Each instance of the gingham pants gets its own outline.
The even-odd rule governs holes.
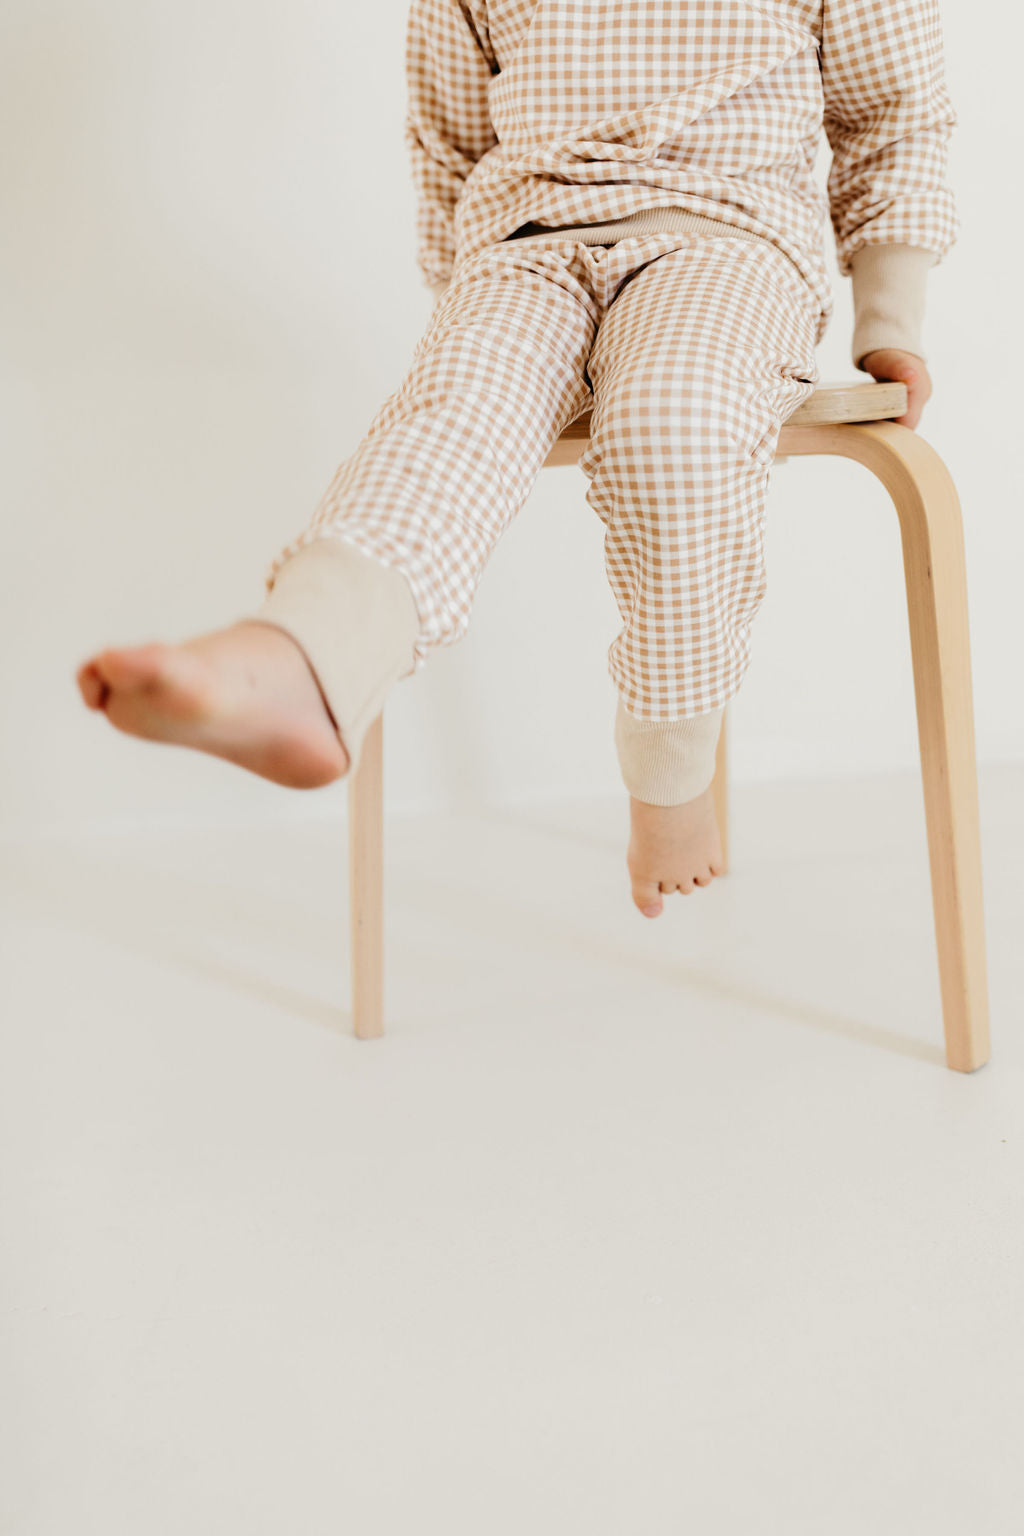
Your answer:
[[[406,578],[416,612],[410,672],[418,672],[436,647],[453,644],[466,632],[476,587],[497,540],[525,501],[554,441],[575,417],[592,405],[591,440],[581,459],[588,502],[604,524],[605,570],[624,624],[608,650],[608,669],[630,721],[667,722],[720,710],[737,691],[750,661],[750,626],[766,591],[765,506],[781,423],[814,390],[819,303],[795,266],[770,242],[725,233],[665,231],[594,247],[573,239],[511,239],[480,251],[460,265],[438,300],[403,381],[381,406],[357,449],[340,465],[306,529],[279,552],[267,572],[265,615],[273,623],[273,584],[300,550],[321,539],[341,540]]]

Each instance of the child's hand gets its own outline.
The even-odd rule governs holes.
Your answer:
[[[860,366],[878,382],[904,382],[907,386],[908,401],[906,414],[898,418],[890,418],[912,429],[918,425],[924,405],[932,393],[932,384],[926,364],[919,356],[901,349],[885,348],[872,350],[862,358]]]

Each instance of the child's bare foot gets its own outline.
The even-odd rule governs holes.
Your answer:
[[[627,859],[634,903],[646,916],[655,917],[663,911],[662,895],[679,890],[685,894],[691,893],[695,885],[706,886],[724,868],[720,836],[711,785],[693,800],[674,806],[652,805],[630,797],[631,830]]]
[[[350,762],[316,678],[300,646],[283,629],[257,622],[243,621],[179,644],[158,643],[99,652],[81,666],[75,676],[87,706],[104,711],[114,727],[130,735],[191,747],[225,759],[280,784],[296,788],[319,788],[346,773]]]

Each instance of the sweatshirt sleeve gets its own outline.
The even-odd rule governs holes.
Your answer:
[[[497,69],[488,38],[482,0],[411,0],[406,29],[407,106],[405,132],[417,198],[417,263],[426,285],[434,291],[451,276],[454,253],[454,208],[466,178],[482,155],[497,143],[488,107],[488,85]]]
[[[900,347],[924,358],[921,341],[927,271],[942,260],[958,237],[960,225],[953,193],[946,183],[947,145],[958,118],[946,87],[939,0],[824,0],[820,60],[824,100],[824,127],[833,155],[826,186],[840,274],[852,278],[855,313],[852,359],[857,368],[866,352],[884,346]]]

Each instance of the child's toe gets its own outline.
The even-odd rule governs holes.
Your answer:
[[[653,917],[659,915],[662,910],[662,897],[657,884],[652,882],[635,882],[632,887],[632,894],[634,903],[644,916]]]
[[[85,663],[76,674],[76,679],[83,700],[90,709],[97,710],[101,709],[107,691],[107,686],[92,663]]]
[[[100,653],[94,661],[102,678],[113,688],[119,690],[130,690],[157,681],[160,675],[166,649],[162,644],[155,643],[138,647],[122,649],[111,649]]]

